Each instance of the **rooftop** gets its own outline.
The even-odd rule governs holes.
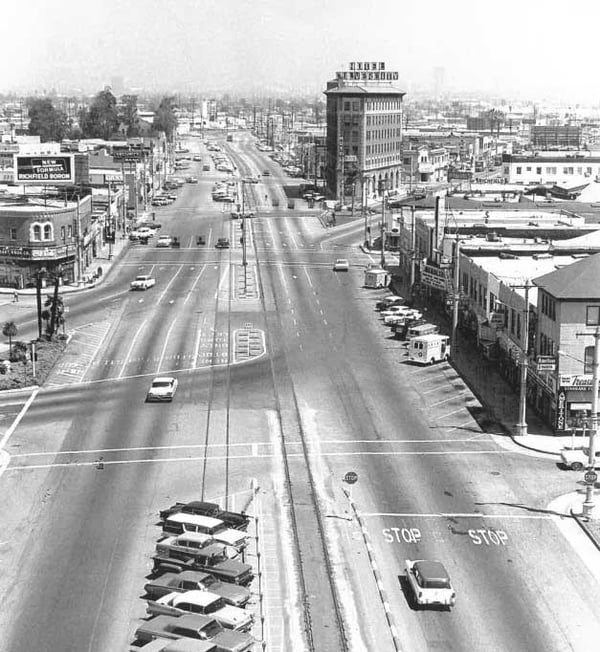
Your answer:
[[[542,287],[549,294],[558,299],[569,300],[598,300],[600,296],[600,288],[598,284],[600,277],[600,254],[596,254],[576,262],[564,268],[551,271],[541,276],[534,278],[535,285]]]

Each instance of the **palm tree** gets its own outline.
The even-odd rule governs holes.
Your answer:
[[[2,333],[4,336],[9,338],[9,359],[12,354],[12,338],[18,333],[18,329],[16,325],[13,321],[6,321],[3,326]]]

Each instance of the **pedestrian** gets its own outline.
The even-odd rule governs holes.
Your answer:
[[[15,289],[13,294],[13,298],[14,302],[18,302],[19,300],[19,293],[17,289]]]

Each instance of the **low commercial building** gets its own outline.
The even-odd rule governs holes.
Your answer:
[[[590,152],[541,152],[534,154],[523,154],[517,155],[505,154],[502,158],[502,175],[507,183],[536,184],[552,184],[576,186],[586,185],[600,178],[600,156],[595,156]]]

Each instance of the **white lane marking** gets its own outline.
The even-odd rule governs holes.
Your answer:
[[[460,398],[462,395],[470,393],[469,389],[468,391],[456,393],[451,396],[431,404],[428,406],[429,408],[444,404],[457,398]]]
[[[179,445],[159,446],[130,447],[74,450],[62,451],[19,453],[13,455],[13,458],[18,458],[49,455],[56,456],[67,455],[92,454],[114,452],[142,451],[146,450],[151,451],[160,450],[205,448],[205,444],[183,444]],[[469,443],[473,441],[470,437],[452,440],[442,439],[432,440],[321,440],[321,444],[347,444],[352,445],[357,443],[370,444],[423,443]],[[266,447],[274,445],[272,441],[266,440],[267,441],[247,442],[232,442],[228,445],[233,448],[253,445]],[[216,443],[214,444],[207,444],[209,448],[225,447],[227,444]],[[288,442],[289,447],[295,445],[301,446],[303,442],[295,441]],[[482,443],[494,443],[490,441]]]
[[[217,289],[215,293],[215,299],[217,299],[222,291],[223,285],[229,280],[230,270],[228,265],[222,272]],[[230,286],[227,282],[227,288]]]
[[[303,269],[309,284],[312,289],[313,285],[313,284],[309,274],[308,271],[307,267],[303,267]]]
[[[146,324],[149,319],[145,319],[140,325],[137,330],[132,340],[124,360],[120,373],[118,374],[118,378],[122,378],[129,360],[129,358],[138,338],[140,333]]]
[[[89,361],[84,370],[80,378],[82,380],[84,379],[92,364],[99,352],[110,330],[110,327],[106,329],[106,330],[102,336],[100,341],[97,345],[95,350],[92,354]]]
[[[449,413],[444,414],[433,418],[435,419],[433,420],[438,420],[446,418],[463,411],[467,408],[464,405],[459,408]]]
[[[177,318],[174,318],[167,332],[161,353],[160,355],[156,373],[159,373],[161,366],[163,362],[167,346],[168,346],[170,334],[177,321]]]
[[[188,292],[187,296],[184,300],[184,305],[188,301],[191,295],[204,272],[207,266],[203,265],[201,269]]]
[[[211,243],[212,233],[212,228],[213,227],[209,228],[209,232],[207,240],[207,247],[210,247]]]
[[[361,516],[366,518],[371,517],[396,517],[401,518],[408,517],[431,518],[495,518],[523,520],[551,520],[554,516],[550,514],[527,514],[485,513],[472,512],[460,513],[447,513],[443,512],[435,513],[420,513],[402,512],[398,513],[392,512],[383,513],[377,512],[361,512]]]
[[[0,441],[0,449],[4,449],[8,441],[16,428],[26,413],[35,398],[40,390],[40,388],[36,387],[26,402],[23,406],[21,410],[5,433]]]
[[[193,462],[202,461],[205,459],[215,460],[234,459],[246,460],[255,459],[269,459],[277,457],[277,452],[254,455],[216,455],[205,458],[204,456],[187,456],[179,458],[158,458],[148,459],[103,461],[104,466],[115,465],[123,465],[140,463],[142,464],[162,462]],[[96,466],[98,462],[95,460],[88,462],[72,462],[17,466],[10,467],[6,470],[36,470],[54,468],[70,468],[89,466]],[[358,453],[342,453],[338,454],[324,453],[318,453],[322,457],[333,457],[363,455],[373,455],[373,453],[356,452]],[[448,454],[507,454],[503,451],[490,451],[484,452],[475,451]],[[304,452],[289,454],[289,457],[304,457]],[[396,453],[382,452],[376,454],[387,455],[397,455]],[[421,454],[446,454],[444,453],[418,453]],[[411,453],[402,453],[399,455],[406,455]]]
[[[157,300],[158,304],[164,297],[170,288],[170,287],[175,280],[175,279],[182,270],[184,265],[180,265],[178,269],[172,277]]]
[[[200,345],[202,333],[204,327],[206,322],[206,313],[203,317],[202,324],[199,329],[198,329],[194,348],[194,352],[192,360],[194,361],[194,368],[198,367],[197,363]]]

